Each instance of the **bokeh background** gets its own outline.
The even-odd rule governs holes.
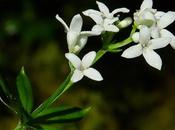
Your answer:
[[[161,71],[155,70],[148,65],[142,57],[129,60],[120,57],[121,53],[115,54],[106,54],[94,67],[98,69],[104,77],[104,81],[100,82],[95,82],[85,78],[65,93],[59,101],[54,105],[59,105],[64,104],[83,107],[92,106],[92,110],[82,121],[71,124],[56,126],[62,130],[175,130],[175,51],[169,46],[165,48],[157,51],[161,56],[163,61],[163,66]],[[94,0],[9,0],[0,0],[0,74],[8,83],[11,88],[15,87],[15,78],[21,67],[24,66],[31,81],[34,93],[35,102],[35,106],[38,105],[52,93],[65,78],[69,71],[68,65],[64,55],[67,51],[66,35],[62,26],[54,17],[57,13],[69,24],[74,15],[90,8],[98,9]],[[0,102],[0,130],[12,130],[16,125],[17,121],[17,117]],[[131,9],[131,13],[125,16],[131,16],[134,11],[140,7],[142,0],[107,0],[103,1],[111,10],[124,6]],[[172,0],[154,0],[154,8],[164,11],[170,10],[175,11],[175,7]],[[101,48],[100,37],[90,37],[88,43],[80,55],[82,56],[91,49],[96,51]],[[90,29],[94,23],[91,19],[83,16],[84,22],[83,29],[86,30]],[[121,41],[125,36],[129,34],[130,28],[124,30],[115,37]],[[175,33],[175,23],[167,28]]]

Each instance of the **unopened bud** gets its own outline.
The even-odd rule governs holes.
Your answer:
[[[129,26],[129,24],[130,26],[132,22],[132,18],[128,17],[124,19],[118,23],[117,27],[121,28],[125,28]]]

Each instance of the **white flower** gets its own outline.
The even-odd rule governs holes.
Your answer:
[[[88,53],[82,58],[82,60],[74,54],[72,53],[66,53],[65,56],[70,62],[74,67],[75,69],[73,74],[71,78],[71,81],[75,83],[76,82],[77,82],[83,78],[83,76],[85,76],[91,79],[96,81],[100,81],[103,80],[103,79],[100,73],[95,69],[90,67],[93,63],[94,60],[96,56],[96,52],[94,51],[92,51]]]
[[[132,58],[139,57],[137,56],[143,55],[143,56],[148,64],[153,67],[159,70],[160,70],[162,65],[162,61],[160,57],[154,50],[155,49],[163,48],[163,47],[167,46],[169,42],[172,39],[165,37],[166,38],[161,38],[149,39],[151,38],[150,33],[151,33],[149,28],[145,26],[142,26],[140,30],[139,36],[139,38],[137,34],[135,37],[132,38],[136,38],[135,41],[139,41],[139,44],[135,45],[132,46],[127,49],[123,52],[122,57],[128,58]],[[140,39],[137,39],[138,38]]]
[[[151,0],[144,0],[141,5],[140,10],[135,13],[134,14],[134,19],[137,25],[138,23],[138,28],[139,28],[143,25],[145,25],[151,28],[151,37],[154,38],[168,37],[171,38],[170,44],[175,50],[175,37],[172,33],[165,29],[163,28],[165,28],[169,25],[175,21],[175,12],[171,11],[169,11],[166,13],[162,11],[157,11],[157,10],[152,8],[153,4],[153,1]]]
[[[96,26],[95,24],[92,29],[93,31],[101,33],[106,31],[113,32],[119,32],[119,28],[115,25],[114,24],[113,26],[114,22],[118,21],[118,18],[114,19],[112,19],[112,20],[107,18],[103,19],[101,16],[92,14],[89,16],[96,22]]]
[[[152,10],[153,2],[152,0],[144,0],[141,5],[140,10],[138,10],[138,11],[134,13],[134,18],[135,22],[139,25],[146,25],[150,27],[151,26],[155,23],[156,19],[156,17],[154,15],[156,11],[157,10],[153,9]]]
[[[56,15],[56,19],[64,26],[65,30],[65,31],[67,34],[67,40],[69,52],[77,53],[78,52],[84,47],[87,42],[88,37],[91,36],[99,35],[100,33],[92,31],[81,31],[83,23],[82,17],[78,14],[73,17],[69,28],[68,26],[63,20],[63,19],[58,16],[60,15]]]
[[[163,28],[165,28],[175,21],[175,12],[170,11],[166,13],[162,12],[159,12],[155,14],[156,18],[157,18],[157,22],[155,26],[152,27],[151,35],[153,38],[166,37],[170,37],[171,39],[170,44],[175,50],[175,37],[171,32],[166,29]]]
[[[113,16],[116,14],[120,12],[127,13],[130,11],[126,8],[120,8],[116,9],[111,12],[110,12],[108,8],[104,3],[96,1],[96,2],[98,6],[100,11],[98,11],[93,9],[89,9],[83,12],[83,14],[92,18],[96,23],[96,25],[94,26],[92,30],[100,32],[108,31],[113,32],[118,32],[119,30],[114,24],[115,22],[119,20],[119,16],[115,17]]]

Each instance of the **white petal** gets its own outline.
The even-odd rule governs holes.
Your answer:
[[[75,32],[80,33],[82,28],[83,21],[81,16],[78,14],[74,16],[71,22],[70,26],[70,30]]]
[[[81,12],[86,16],[90,16],[88,15],[93,14],[101,16],[102,14],[102,13],[96,10],[92,9],[88,9],[88,10]]]
[[[150,29],[148,27],[144,26],[142,26],[140,30],[140,39],[139,40],[141,44],[147,44],[149,42],[150,38]]]
[[[113,25],[104,25],[105,31],[114,32],[119,32],[119,28],[117,26]]]
[[[136,43],[140,42],[139,41],[139,32],[137,32],[133,34],[132,37],[133,41]]]
[[[156,19],[160,19],[165,13],[166,12],[161,11],[157,11],[155,15]]]
[[[175,21],[175,15],[174,15],[171,13],[166,13],[159,19],[161,20],[157,21],[157,23],[160,29],[161,28],[162,29],[167,27],[169,25]]]
[[[82,72],[81,71],[76,69],[73,74],[71,78],[71,81],[75,83],[76,82],[80,81],[83,77],[84,76]]]
[[[72,47],[73,49],[74,47],[77,42],[79,35],[79,33],[73,31],[69,31],[67,34],[67,39],[68,47],[70,52],[72,51]]]
[[[96,56],[96,52],[94,51],[92,51],[88,53],[83,57],[82,61],[82,65],[84,69],[85,69],[91,66]]]
[[[141,5],[140,9],[143,10],[147,8],[152,8],[153,4],[153,1],[151,0],[144,0]]]
[[[103,79],[103,77],[101,75],[96,69],[92,68],[89,68],[83,71],[83,73],[84,75],[93,80],[98,81],[102,81]]]
[[[117,17],[115,17],[111,19],[107,18],[104,19],[104,24],[112,24],[120,19]]]
[[[58,14],[57,13],[56,18],[64,27],[66,32],[70,31],[69,30],[69,27],[67,25],[63,20],[61,17],[60,18]]]
[[[151,31],[151,37],[154,38],[159,38],[160,36],[160,29],[158,27],[154,27]]]
[[[94,25],[92,29],[92,31],[96,32],[100,34],[102,34],[100,33],[104,31],[104,28],[102,26],[98,25]]]
[[[175,11],[169,11],[166,13],[172,14],[175,18]]]
[[[161,70],[162,65],[162,61],[160,57],[157,53],[150,49],[146,49],[143,51],[143,55],[147,63],[151,66],[159,70]]]
[[[109,14],[109,9],[108,8],[104,3],[97,1],[96,0],[97,6],[98,4],[99,10],[103,13],[104,13],[105,16],[109,16],[110,12]]]
[[[129,11],[129,9],[125,8],[119,8],[114,10],[113,10],[111,14],[113,14],[113,15],[120,12],[124,13],[128,13]]]
[[[82,36],[89,36],[87,37],[92,36],[96,36],[101,34],[97,31],[83,31],[79,34]]]
[[[81,59],[80,61],[79,57],[72,53],[66,53],[65,56],[71,63],[75,68],[80,68],[81,64]]]
[[[163,29],[160,31],[161,37],[167,37],[171,38],[170,44],[174,50],[175,48],[175,36],[169,31],[165,29]]]
[[[166,47],[170,42],[171,40],[171,38],[165,37],[163,38],[156,38],[149,41],[148,47],[152,49],[158,49]]]
[[[96,23],[97,24],[102,24],[103,23],[103,19],[102,16],[94,14],[90,14],[89,17],[93,19]]]
[[[141,44],[136,44],[138,45],[134,45],[130,47],[123,52],[121,56],[127,58],[134,58],[140,56],[142,53],[142,48]]]
[[[88,38],[87,36],[83,35],[82,34],[79,38],[77,46],[78,46],[78,50],[77,48],[76,52],[79,52],[83,49],[87,42]]]

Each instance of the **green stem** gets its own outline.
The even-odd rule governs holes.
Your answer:
[[[73,81],[72,83],[71,80],[70,81],[72,74],[73,70],[71,68],[71,72],[65,80],[50,97],[46,100],[37,108],[32,112],[32,116],[35,117],[41,112],[46,109],[54,103],[63,93],[73,85]],[[132,42],[132,38],[130,37],[128,38],[123,41],[119,42],[115,44],[109,45],[108,49],[111,50],[119,48],[124,46]],[[93,64],[97,62],[107,51],[106,49],[102,49],[98,51],[95,59],[93,63]],[[130,36],[136,31],[136,27],[137,26],[133,25],[133,28],[130,34]],[[111,41],[111,38],[110,39]]]
[[[62,86],[58,87],[56,91],[46,100],[37,108],[32,112],[32,116],[35,117],[41,112],[46,109],[54,103],[61,95],[73,85],[73,81],[72,83],[71,80],[70,81],[72,75],[72,71],[61,85]],[[93,64],[97,62],[107,51],[105,50],[99,50],[97,53],[96,59],[95,59]]]
[[[41,112],[46,109],[54,103],[63,93],[73,85],[73,81],[72,83],[71,80],[70,81],[72,75],[72,71],[67,77],[64,82],[60,85],[52,95],[46,100],[36,109],[34,109],[36,110],[32,112],[32,116],[34,117],[36,116]]]
[[[131,37],[128,38],[122,41],[115,44],[113,44],[109,45],[108,49],[110,50],[117,49],[126,45],[132,42],[133,41]]]
[[[135,32],[137,30],[137,26],[135,22],[132,27],[131,33],[130,34],[128,38],[120,42],[118,42],[114,44],[109,45],[108,48],[110,50],[114,50],[124,46],[132,42],[133,42],[132,37],[132,36]]]
[[[98,51],[96,55],[96,57],[93,63],[93,64],[97,62],[107,51],[108,50],[104,50],[102,49]]]

